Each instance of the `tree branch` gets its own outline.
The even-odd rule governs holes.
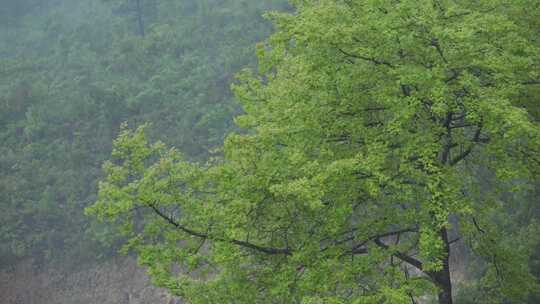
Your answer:
[[[168,216],[156,207],[155,204],[149,204],[149,207],[160,217],[176,228],[192,236],[193,236],[205,239],[211,239],[215,241],[228,242],[242,247],[251,249],[260,252],[273,255],[277,254],[288,255],[292,255],[292,250],[289,248],[281,248],[267,247],[261,246],[248,242],[234,239],[228,240],[223,238],[219,238],[213,237],[208,234],[195,231],[186,227],[175,221],[175,220]]]
[[[350,53],[338,47],[337,49],[343,54],[346,56],[357,59],[360,59],[366,61],[371,62],[377,65],[385,65],[389,67],[394,67],[392,64],[387,61],[374,58]]]
[[[540,80],[529,80],[521,82],[522,85],[540,85]]]
[[[422,262],[410,256],[396,250],[393,254],[394,256],[407,263],[424,272]],[[374,239],[375,244],[382,248],[387,249],[389,249],[389,246],[387,245],[379,239],[377,238],[378,239]]]
[[[363,254],[367,252],[367,248],[361,248],[365,245],[370,241],[373,241],[382,238],[390,236],[397,235],[404,233],[411,232],[416,232],[419,230],[416,228],[407,228],[399,230],[380,234],[368,237],[367,239],[356,245],[352,248],[350,253],[355,254]],[[354,239],[354,237],[350,237],[344,240],[336,241],[337,245]]]
[[[452,166],[456,164],[467,157],[472,151],[475,145],[475,143],[481,142],[483,141],[480,137],[483,126],[480,122],[472,140],[472,142],[468,149],[467,149],[457,156],[450,161],[450,165]]]
[[[441,47],[437,38],[433,38],[431,41],[431,45],[436,49],[439,55],[443,61],[444,63],[448,64],[448,62]]]

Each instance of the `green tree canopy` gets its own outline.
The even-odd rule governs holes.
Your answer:
[[[537,96],[529,94],[540,78],[538,28],[539,5],[534,1],[483,0],[479,1],[297,0],[295,13],[270,14],[278,31],[258,47],[259,73],[244,71],[233,89],[245,112],[235,120],[246,132],[229,135],[224,146],[224,157],[201,164],[186,161],[178,151],[147,142],[143,127],[133,131],[124,129],[114,144],[113,160],[105,165],[107,176],[100,184],[99,199],[87,212],[116,223],[130,238],[125,248],[134,250],[158,284],[194,303],[414,303],[420,296],[432,296],[442,304],[452,303],[451,255],[453,243],[462,242],[485,267],[476,283],[478,303],[502,303],[506,301],[523,301],[539,285],[526,264],[538,241],[538,226],[532,221],[511,235],[500,228],[508,224],[509,209],[519,206],[537,180],[540,157],[540,127],[523,105],[538,103]]]

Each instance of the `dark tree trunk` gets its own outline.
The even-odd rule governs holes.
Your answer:
[[[443,228],[440,232],[441,238],[443,242],[446,255],[443,260],[443,268],[435,274],[435,279],[437,284],[440,289],[438,296],[439,304],[453,304],[452,293],[452,284],[450,276],[450,269],[449,265],[450,255],[450,245],[448,240],[448,236],[446,228]]]
[[[141,3],[141,0],[136,0],[136,9],[137,19],[139,31],[139,35],[143,37],[145,36],[145,31],[144,27],[143,14]]]

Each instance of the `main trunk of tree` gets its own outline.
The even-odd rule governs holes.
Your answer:
[[[450,245],[448,240],[448,236],[446,228],[442,228],[440,232],[441,238],[444,244],[444,248],[446,254],[443,260],[443,268],[436,273],[436,282],[440,290],[438,296],[439,304],[453,304],[452,295],[452,284],[450,276],[450,269],[449,265],[450,253]]]

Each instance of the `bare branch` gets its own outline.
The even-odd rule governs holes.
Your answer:
[[[409,264],[422,271],[424,271],[422,262],[410,256],[398,251],[396,251],[392,254],[399,259]],[[380,247],[385,249],[389,249],[389,246],[377,238],[378,239],[374,239],[375,244],[376,244]]]
[[[481,142],[485,142],[485,140],[480,137],[483,126],[481,122],[478,126],[473,138],[472,141],[471,145],[464,151],[459,155],[454,158],[450,161],[450,165],[452,166],[456,164],[467,157],[472,151],[475,146],[475,144]]]
[[[229,240],[226,239],[213,237],[206,233],[202,233],[188,228],[175,221],[175,220],[169,217],[153,204],[149,204],[149,207],[160,217],[176,228],[190,235],[201,238],[206,239],[211,239],[215,241],[228,242],[246,248],[252,249],[256,251],[272,255],[276,254],[291,255],[293,251],[289,248],[279,248],[259,246],[249,242],[237,240],[233,239]]]
[[[341,53],[348,57],[349,57],[362,60],[371,62],[377,65],[385,65],[389,67],[394,67],[392,64],[387,61],[370,57],[365,56],[357,54],[353,54],[343,50],[344,49],[338,48],[337,48]]]
[[[398,235],[409,232],[416,232],[419,230],[416,228],[406,228],[400,230],[379,234],[372,236],[369,237],[352,248],[350,253],[355,254],[362,254],[367,253],[367,249],[362,247],[364,247],[369,241],[374,241],[379,239],[382,238],[390,236]],[[337,240],[335,244],[340,244],[354,239],[353,237],[349,237],[349,238],[342,240],[338,241]]]

